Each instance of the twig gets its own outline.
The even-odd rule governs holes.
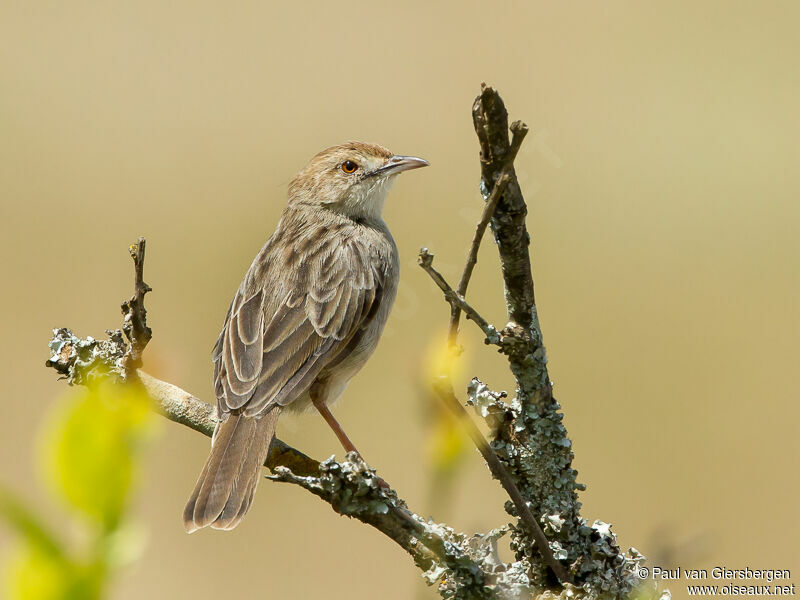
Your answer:
[[[434,255],[429,252],[427,248],[422,248],[418,256],[418,263],[430,276],[437,285],[444,293],[445,298],[452,308],[457,308],[464,311],[468,318],[477,324],[486,336],[486,342],[493,344],[500,344],[500,336],[496,328],[487,321],[471,306],[466,302],[462,295],[456,292],[438,271],[432,265]]]
[[[147,312],[144,305],[145,295],[153,289],[143,281],[143,276],[146,242],[145,237],[139,237],[137,243],[130,246],[129,251],[134,263],[135,278],[134,289],[134,294],[129,301],[123,302],[121,308],[124,316],[122,329],[130,343],[129,348],[122,360],[125,375],[133,374],[142,366],[142,353],[152,337],[152,329],[147,325],[146,318]]]
[[[507,185],[511,179],[511,173],[514,168],[514,161],[521,145],[528,132],[528,126],[520,120],[513,122],[510,128],[513,135],[509,152],[507,156],[505,165],[494,184],[490,194],[485,203],[481,217],[476,229],[457,290],[458,294],[465,298],[471,276],[478,259],[478,252],[486,229],[494,214],[497,205]],[[451,317],[449,327],[448,341],[451,348],[456,348],[461,308],[454,305],[451,309]]]
[[[470,437],[486,461],[492,473],[501,483],[516,507],[520,517],[529,530],[544,560],[562,583],[572,583],[571,578],[561,563],[556,560],[549,546],[549,542],[513,480],[467,412],[456,399],[449,374],[444,374],[434,386],[437,394],[455,414],[466,428]],[[418,256],[418,263],[431,277],[444,294],[451,307],[457,307],[465,312],[466,316],[478,324],[492,343],[501,344],[497,330],[484,319],[456,292],[452,288],[444,278],[432,265],[433,255],[424,247]],[[490,339],[490,335],[497,340]]]
[[[451,307],[451,316],[447,343],[452,352],[456,349],[460,316],[462,311],[472,320],[476,322],[487,335],[488,340],[490,328],[497,337],[496,343],[502,347],[502,341],[496,330],[468,304],[464,298],[477,258],[481,242],[486,229],[493,217],[498,204],[507,186],[513,180],[513,163],[528,129],[520,120],[511,125],[513,139],[503,157],[502,167],[496,173],[492,190],[488,197],[480,220],[477,226],[456,292],[432,266],[433,256],[424,248],[420,251],[418,262],[443,292]],[[449,373],[445,373],[434,386],[437,394],[456,415],[465,427],[470,437],[483,456],[495,478],[499,480],[516,507],[520,518],[534,538],[535,544],[546,563],[562,583],[571,583],[572,579],[564,567],[554,556],[547,539],[537,521],[512,478],[466,411],[455,396]]]

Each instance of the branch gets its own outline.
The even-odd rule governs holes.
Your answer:
[[[556,560],[550,547],[549,542],[532,512],[506,469],[462,405],[455,396],[449,377],[444,376],[433,386],[436,392],[465,428],[469,436],[482,455],[494,477],[498,479],[514,504],[522,520],[533,537],[537,548],[547,564],[562,583],[572,583],[572,579],[561,563]]]
[[[588,597],[623,597],[637,584],[636,569],[643,557],[632,549],[630,557],[622,553],[609,526],[597,520],[591,525],[580,516],[576,490],[585,487],[576,482],[570,441],[563,426],[560,407],[553,397],[535,302],[526,218],[527,208],[512,166],[528,127],[518,121],[511,125],[513,139],[509,141],[508,115],[498,93],[484,84],[473,106],[473,120],[481,148],[482,189],[486,200],[456,291],[433,266],[433,255],[423,248],[417,261],[442,291],[450,307],[449,347],[455,350],[461,311],[482,329],[487,342],[498,346],[507,359],[516,381],[516,396],[507,405],[504,393],[493,392],[475,377],[468,388],[469,401],[488,422],[495,435],[489,443],[458,401],[448,373],[437,383],[436,392],[458,416],[494,474],[511,498],[505,508],[518,521],[488,533],[469,536],[410,512],[405,502],[356,455],[350,453],[342,463],[330,458],[320,463],[275,438],[265,464],[272,470],[272,480],[298,485],[327,502],[336,512],[367,523],[394,541],[411,556],[429,584],[437,584],[442,597],[461,599],[528,597],[554,584],[550,571],[562,582],[560,593],[579,599],[581,590],[565,582],[576,580]],[[144,299],[150,288],[143,280],[145,241],[141,238],[130,250],[135,269],[134,296],[123,305],[123,328],[107,332],[110,339],[79,338],[66,329],[54,330],[48,364],[64,376],[70,384],[88,385],[95,379],[108,378],[144,387],[165,417],[210,436],[216,425],[216,408],[173,385],[141,371],[142,353],[153,335],[146,322]],[[491,226],[499,252],[509,321],[500,333],[464,299],[487,225]],[[509,531],[515,560],[504,564],[497,553],[497,539]]]
[[[637,554],[632,552],[633,559],[622,553],[607,525],[597,522],[590,528],[594,532],[587,536],[587,521],[580,516],[580,504],[576,491],[586,487],[576,482],[576,472],[572,467],[572,444],[563,425],[560,406],[553,396],[543,339],[536,306],[529,248],[530,238],[526,225],[527,207],[510,160],[516,155],[515,144],[509,141],[508,114],[499,93],[484,84],[473,106],[473,120],[481,151],[482,190],[491,190],[506,172],[510,178],[503,191],[490,222],[499,253],[509,322],[501,334],[510,369],[516,379],[516,398],[504,410],[503,423],[496,429],[492,446],[516,482],[519,490],[536,514],[556,525],[557,541],[561,548],[557,558],[570,564],[570,570],[587,589],[614,591],[615,595],[623,595],[637,583],[631,567],[635,563]],[[513,545],[525,556],[530,552],[526,537],[512,531]],[[600,546],[594,536],[603,540]]]
[[[571,583],[572,579],[561,564],[555,558],[549,546],[549,542],[513,480],[467,412],[455,396],[449,374],[444,374],[433,384],[437,394],[453,413],[465,428],[469,436],[486,461],[494,477],[499,480],[511,499],[533,538],[538,549],[545,561],[561,582]],[[442,275],[432,266],[433,256],[424,248],[420,251],[418,262],[445,294],[453,309],[463,309],[469,318],[475,321],[487,335],[487,344],[490,334],[497,338],[496,344],[502,344],[495,328],[487,323],[475,310],[465,302],[460,294],[454,292]]]
[[[484,84],[473,106],[473,119],[481,150],[482,189],[487,201],[475,232],[456,292],[432,266],[432,256],[423,248],[418,261],[442,291],[451,308],[448,347],[456,353],[459,316],[462,310],[486,332],[490,326],[464,299],[487,223],[491,225],[499,252],[509,321],[494,341],[506,356],[517,385],[517,397],[508,405],[500,399],[506,394],[493,392],[475,378],[469,387],[470,401],[496,432],[490,445],[455,397],[449,372],[444,374],[434,386],[438,396],[456,413],[493,473],[505,488],[512,501],[505,508],[522,526],[512,530],[512,546],[518,558],[526,562],[530,580],[544,586],[547,579],[540,556],[561,582],[579,580],[587,590],[606,590],[617,596],[627,593],[636,583],[633,566],[642,557],[633,551],[630,559],[620,551],[608,526],[598,521],[590,527],[580,516],[576,490],[585,487],[576,482],[572,461],[571,443],[561,422],[560,406],[553,398],[535,300],[526,222],[527,208],[512,165],[528,128],[518,120],[510,127],[514,138],[509,142],[508,114],[498,93]],[[538,523],[547,524],[549,541]]]
[[[496,181],[488,198],[485,203],[481,218],[476,228],[457,290],[458,295],[465,297],[471,276],[478,259],[478,252],[486,229],[495,211],[497,204],[512,176],[513,164],[520,147],[528,131],[528,126],[520,121],[515,121],[511,126],[513,137],[508,155],[506,159],[506,163]],[[451,317],[449,327],[449,344],[452,348],[456,346],[461,311],[460,307],[455,306],[451,308]]]
[[[504,280],[509,319],[526,329],[530,328],[535,300],[530,258],[528,251],[529,239],[525,222],[527,208],[512,165],[508,161],[512,154],[512,148],[508,138],[508,115],[502,100],[497,92],[489,86],[483,85],[481,93],[475,101],[472,112],[474,125],[481,149],[482,189],[491,190],[507,166],[510,180],[506,185],[491,220],[491,224],[498,246]]]
[[[349,516],[373,527],[394,541],[410,555],[429,584],[439,584],[440,593],[455,597],[488,598],[505,597],[526,588],[518,572],[499,569],[494,543],[503,532],[471,537],[419,516],[408,509],[405,502],[355,453],[350,453],[341,464],[332,457],[320,463],[275,437],[265,463],[272,472],[271,480],[299,485],[328,503],[337,514]],[[139,369],[130,372],[131,365],[141,362],[142,352],[153,334],[147,324],[143,300],[150,287],[143,282],[144,239],[140,238],[137,245],[130,248],[135,267],[135,292],[130,301],[123,304],[124,319],[123,330],[107,331],[109,339],[79,338],[66,328],[55,329],[50,343],[51,355],[45,364],[60,373],[69,384],[88,385],[97,380],[109,378],[117,382],[143,386],[163,416],[210,437],[217,424],[216,408],[174,385],[156,378]]]
[[[381,481],[356,453],[350,453],[344,463],[338,463],[331,458],[321,463],[311,458],[275,437],[264,465],[274,473],[271,477],[274,481],[294,483],[313,493],[332,506],[337,513],[353,517],[372,526],[392,539],[410,554],[417,565],[424,571],[434,568],[439,560],[447,560],[447,556],[416,543],[417,538],[435,547],[443,545],[443,540],[429,530],[430,525],[409,511],[394,490],[383,488]],[[159,410],[165,417],[210,437],[217,423],[216,411],[214,407],[176,386],[139,371],[139,379],[148,393],[158,404]]]
[[[348,453],[347,460],[339,463],[332,457],[320,463],[275,437],[265,464],[273,473],[270,478],[276,481],[297,484],[326,502],[339,514],[354,518],[373,527],[394,541],[410,555],[429,584],[439,584],[440,590],[457,590],[476,598],[496,598],[511,590],[520,591],[518,574],[497,572],[497,560],[492,545],[494,538],[475,540],[444,525],[427,520],[410,511],[394,490],[381,486],[381,480],[356,453]],[[80,339],[63,327],[54,331],[50,346],[52,354],[46,365],[57,370],[70,384],[87,385],[101,378],[109,377],[120,382],[124,381],[120,366],[128,349],[119,331],[109,332],[110,340]],[[138,370],[138,381],[155,401],[158,411],[168,419],[210,437],[217,423],[216,408],[182,389]]]
[[[213,435],[217,420],[216,408],[174,385],[156,378],[139,369],[137,375],[148,394],[157,404],[159,412],[170,420],[184,425],[209,437]],[[320,463],[275,437],[264,465],[272,470],[278,467],[288,468],[296,475],[311,476],[319,473]]]
[[[134,285],[134,296],[128,301],[123,303],[121,307],[124,318],[122,329],[131,345],[123,358],[123,368],[126,375],[142,367],[142,353],[152,337],[152,331],[145,321],[147,312],[144,306],[145,295],[153,289],[143,281],[143,271],[145,255],[146,241],[144,237],[139,237],[136,244],[130,246],[129,251],[134,263],[135,278]]]
[[[447,281],[433,266],[433,255],[425,248],[420,249],[418,263],[444,293],[446,300],[451,304],[451,316],[448,339],[450,351],[455,351],[461,310],[482,329],[486,336],[485,342],[498,345],[505,351],[503,340],[494,327],[463,299],[477,259],[477,255],[484,232],[494,214],[497,204],[512,176],[513,162],[528,129],[520,120],[513,124],[513,142],[505,159],[505,164],[485,205],[481,220],[477,226],[460,282],[458,291],[453,290]],[[553,555],[548,540],[512,478],[475,424],[455,396],[449,373],[444,373],[433,386],[437,394],[459,420],[482,455],[494,477],[499,480],[511,499],[543,559],[562,583],[572,583],[572,578],[561,563]]]
[[[462,295],[453,290],[449,284],[439,272],[432,266],[434,255],[429,252],[427,248],[422,248],[418,256],[418,265],[425,270],[436,284],[444,293],[445,298],[450,304],[452,310],[463,310],[469,319],[476,323],[486,336],[486,344],[500,344],[500,337],[496,328],[490,324],[472,307],[466,302]]]

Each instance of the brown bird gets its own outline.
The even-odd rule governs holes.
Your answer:
[[[272,236],[254,259],[231,304],[221,333],[213,351],[214,383],[219,421],[212,440],[212,450],[183,513],[184,524],[188,533],[207,526],[225,530],[234,528],[248,511],[282,410],[301,411],[313,405],[327,421],[347,451],[357,451],[326,405],[336,400],[375,350],[395,298],[399,275],[397,247],[381,215],[386,195],[399,172],[429,165],[421,158],[395,155],[379,145],[351,142],[319,152],[289,185],[288,203]]]

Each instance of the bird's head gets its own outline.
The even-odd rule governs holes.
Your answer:
[[[342,213],[354,218],[380,218],[386,195],[396,176],[403,171],[427,166],[428,162],[423,159],[411,156],[395,155],[382,146],[360,142],[350,142],[324,150],[316,155],[303,170],[296,175],[289,187],[289,204],[319,206]]]

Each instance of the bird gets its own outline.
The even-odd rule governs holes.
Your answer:
[[[385,199],[398,174],[430,164],[416,156],[396,155],[380,145],[350,141],[318,152],[288,185],[288,201],[275,230],[254,259],[233,298],[212,355],[218,423],[213,434],[211,451],[182,515],[188,533],[207,527],[227,531],[237,526],[249,510],[281,413],[316,409],[327,422],[347,452],[359,452],[331,413],[328,406],[339,398],[354,375],[364,366],[378,344],[396,295],[399,277],[398,248],[382,216]]]

